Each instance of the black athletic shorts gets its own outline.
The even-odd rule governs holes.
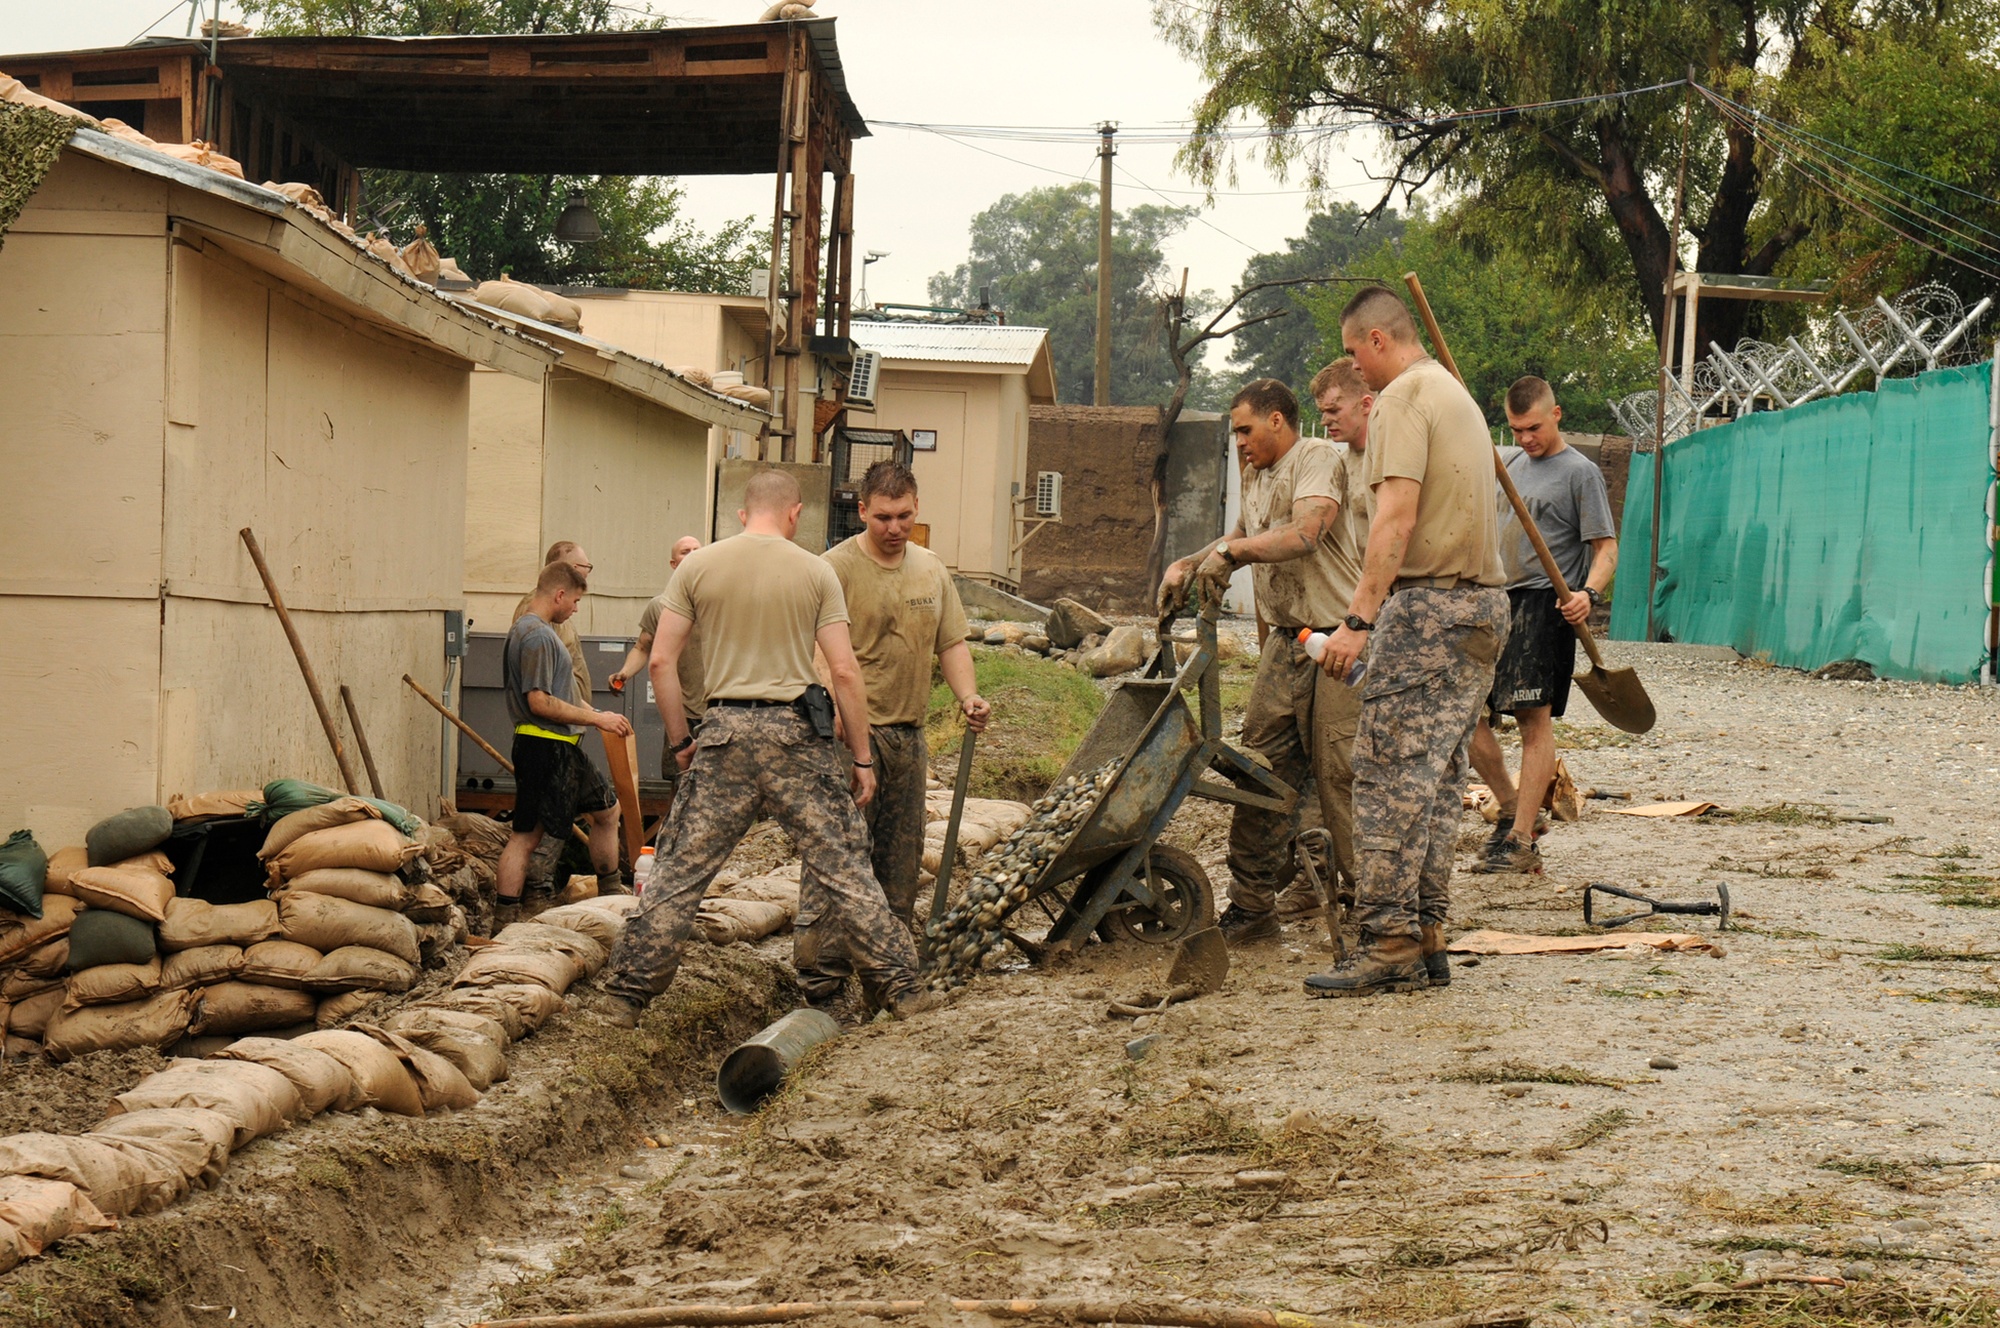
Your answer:
[[[1512,618],[1509,635],[1496,667],[1494,687],[1487,700],[1490,717],[1548,705],[1554,718],[1565,714],[1574,669],[1576,638],[1573,630],[1556,608],[1556,592],[1550,588],[1509,589]]]
[[[546,831],[565,838],[578,814],[600,811],[616,805],[616,796],[605,779],[582,753],[580,745],[517,732],[513,738],[512,759],[515,766],[516,797],[512,827],[523,833],[538,825]]]

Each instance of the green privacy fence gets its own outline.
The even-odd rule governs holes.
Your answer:
[[[1954,682],[1977,679],[1986,656],[1986,629],[1993,586],[1987,503],[1993,485],[1992,364],[1885,381],[1876,392],[1849,394],[1700,431],[1666,446],[1656,627],[1675,641],[1722,645],[1784,665],[1812,669],[1842,658],[1865,660],[1879,676]],[[1638,641],[1646,636],[1645,569],[1650,543],[1654,458],[1635,453],[1625,500],[1620,562],[1611,625],[1614,638]]]

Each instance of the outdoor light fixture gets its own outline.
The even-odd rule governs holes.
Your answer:
[[[861,286],[858,303],[861,308],[866,309],[871,308],[867,295],[868,268],[873,264],[890,256],[888,251],[869,250],[864,252],[862,265]]]
[[[554,230],[555,238],[567,244],[578,245],[595,243],[603,238],[602,227],[587,201],[583,189],[571,189],[566,205],[556,221]]]

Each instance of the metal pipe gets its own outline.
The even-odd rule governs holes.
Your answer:
[[[829,1015],[817,1009],[803,1008],[786,1015],[737,1047],[723,1062],[717,1073],[717,1092],[723,1104],[733,1115],[748,1115],[781,1086],[785,1078],[809,1050],[840,1034],[840,1025]]]

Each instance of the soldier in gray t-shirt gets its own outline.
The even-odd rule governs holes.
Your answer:
[[[1537,819],[1556,770],[1552,720],[1565,712],[1574,664],[1574,625],[1585,621],[1611,582],[1617,559],[1616,531],[1603,474],[1595,463],[1568,446],[1560,431],[1561,410],[1547,382],[1527,376],[1510,387],[1506,403],[1509,424],[1519,448],[1505,464],[1571,593],[1560,601],[1523,528],[1507,506],[1500,536],[1512,613],[1509,637],[1497,666],[1487,716],[1480,718],[1471,743],[1471,762],[1499,802],[1499,816],[1476,871],[1539,873],[1542,862],[1534,841],[1544,824]],[[1491,726],[1500,714],[1513,714],[1521,734],[1522,756],[1517,788]]]

